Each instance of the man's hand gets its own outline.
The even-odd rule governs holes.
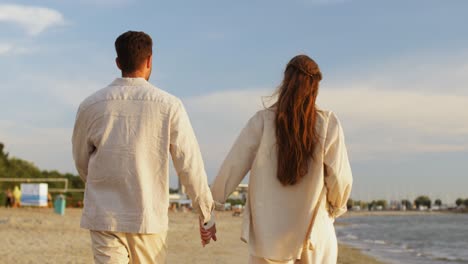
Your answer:
[[[212,238],[214,241],[217,241],[216,232],[216,226],[214,223],[213,226],[208,229],[205,229],[203,222],[200,220],[200,236],[202,241],[202,245],[204,248],[207,244],[211,243],[210,242]]]

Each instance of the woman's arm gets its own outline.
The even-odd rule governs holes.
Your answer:
[[[327,198],[330,208],[330,214],[335,218],[345,213],[347,209],[346,204],[351,192],[352,182],[352,174],[348,158],[343,131],[338,119],[334,113],[330,113],[324,149],[325,153],[324,159],[325,171],[325,185],[327,188]]]
[[[230,195],[244,178],[251,167],[256,155],[261,139],[263,132],[263,122],[262,113],[259,112],[251,118],[238,137],[222,165],[218,174],[211,187],[212,194],[217,208],[220,209]]]

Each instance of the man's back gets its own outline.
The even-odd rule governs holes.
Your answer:
[[[184,109],[179,99],[151,85],[144,78],[119,78],[110,85],[86,99],[80,106],[77,117],[73,139],[75,160],[81,177],[86,181],[86,188],[81,226],[90,230],[111,231],[134,233],[159,233],[167,230],[168,222],[167,218],[169,181],[168,171],[169,167],[169,155],[172,153],[177,170],[182,181],[196,182],[200,186],[206,185],[206,176],[196,140]],[[195,152],[194,160],[177,159],[183,152]],[[190,190],[198,197],[201,191],[205,195],[210,191],[202,189]],[[182,167],[190,166],[190,175],[184,175]]]
[[[201,153],[187,114],[180,100],[148,83],[152,70],[153,53],[152,51],[153,41],[147,33],[135,31],[127,31],[119,36],[115,42],[117,57],[115,62],[123,78],[116,79],[112,84],[89,97],[80,106],[76,118],[72,141],[75,164],[81,178],[86,182],[83,214],[80,226],[90,230],[92,246],[95,263],[165,263],[167,252],[166,240],[168,225],[169,185],[169,155],[171,155],[180,182],[185,186],[193,207],[200,217],[200,228],[210,229],[210,235],[201,236],[203,244],[208,243],[215,232],[215,226],[211,214],[214,204],[208,184]]]

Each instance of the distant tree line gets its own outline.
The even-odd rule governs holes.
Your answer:
[[[423,195],[418,197],[413,201],[406,199],[404,199],[399,202],[398,206],[403,206],[408,209],[416,208],[415,209],[426,207],[430,209],[434,206],[441,207],[443,204],[441,199],[436,199],[433,204],[432,201],[428,196]],[[347,202],[347,209],[351,209],[354,207],[360,207],[360,209],[365,209],[372,210],[380,207],[384,209],[389,207],[387,200],[375,200],[368,202],[358,200],[354,200],[350,198]],[[458,198],[455,202],[457,207],[464,205],[468,210],[468,199]]]
[[[41,170],[31,162],[10,156],[5,150],[5,145],[0,142],[0,178],[63,178],[68,179],[68,188],[83,189],[85,185],[83,181],[76,175],[69,173],[61,173],[55,170],[47,171],[49,170]],[[14,188],[14,186],[19,186],[20,182],[0,182],[0,205],[4,205],[5,190]],[[83,193],[67,193],[65,194],[68,198],[69,205],[76,205],[78,202],[83,200]],[[63,182],[47,182],[49,188],[63,188]]]
[[[361,209],[366,209],[371,210],[381,206],[382,208],[386,208],[388,204],[388,202],[387,201],[382,199],[380,200],[373,200],[369,202],[358,200],[349,199],[347,203],[347,207],[349,211],[351,209],[354,207],[358,207]]]
[[[459,206],[463,205],[468,208],[468,198],[466,199],[458,198],[455,203],[458,207]]]
[[[416,208],[421,208],[421,206],[424,206],[428,208],[431,208],[432,203],[431,199],[427,196],[419,196],[414,200],[414,204]]]

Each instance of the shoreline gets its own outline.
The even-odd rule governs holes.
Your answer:
[[[12,209],[0,208],[0,233],[5,242],[4,246],[0,248],[0,254],[6,263],[92,263],[92,255],[89,235],[89,231],[79,228],[81,209],[67,208],[64,216],[56,215],[51,208],[18,208]],[[209,245],[205,248],[201,247],[199,239],[197,215],[192,213],[169,212],[170,217],[168,240],[168,263],[175,264],[181,263],[206,264],[215,263],[232,264],[245,263],[248,258],[248,249],[245,243],[239,239],[242,217],[233,217],[231,212],[217,213],[218,241]],[[338,264],[385,264],[372,256],[368,255],[363,251],[346,244],[339,243]]]
[[[401,219],[410,219],[414,217],[416,219],[437,219],[440,217],[443,219],[459,216],[467,215],[467,211],[415,211],[369,211],[349,211],[335,221],[335,227],[339,227],[345,230],[350,225],[362,223],[373,223],[383,221],[391,221]],[[355,235],[360,237],[359,242],[355,243],[344,238],[342,239],[351,243],[343,242],[343,248],[339,251],[346,252],[345,255],[352,256],[354,251],[365,256],[369,256],[372,262],[366,262],[369,260],[361,260],[361,258],[356,258],[357,262],[342,262],[345,263],[388,263],[388,261],[394,261],[394,257],[402,257],[388,253],[382,253],[385,251],[393,252],[392,248],[383,249],[378,247],[370,246],[364,246],[360,244],[366,241],[359,235]],[[403,258],[412,258],[415,256],[407,252],[414,252],[414,248],[410,251],[404,251]],[[428,261],[442,261],[442,259],[430,257],[428,257]],[[387,244],[383,240],[374,240],[379,238],[373,237],[374,241],[382,241],[382,244]],[[451,256],[447,257],[447,261],[450,261]]]
[[[432,215],[436,215],[457,214],[463,213],[465,212],[447,211],[366,211],[362,210],[364,211],[349,211],[344,214],[341,218],[355,217],[360,216],[417,216]]]
[[[339,242],[338,245],[339,249],[338,250],[338,260],[337,264],[352,264],[356,263],[363,264],[386,264],[386,262],[377,259],[376,257],[366,253],[364,250],[354,247],[345,243]],[[378,216],[387,215],[392,212],[386,212],[381,215],[382,211],[377,212],[373,211],[365,212],[363,211],[359,212],[353,211],[349,211],[341,218],[347,218],[359,216]],[[334,226],[342,226],[344,227],[348,225],[347,223],[339,222],[335,221]],[[364,214],[369,213],[371,214]]]
[[[339,247],[338,260],[337,264],[351,264],[355,263],[364,264],[386,264],[387,262],[380,260],[375,256],[371,254],[367,254],[364,250],[345,243],[339,243]],[[357,217],[373,217],[396,216],[423,216],[452,214],[457,212],[441,211],[348,211],[341,217],[341,219]],[[346,227],[348,223],[339,221],[335,221],[335,227]],[[346,256],[345,258],[341,258],[340,255]]]
[[[338,260],[337,264],[387,264],[384,262],[379,260],[373,256],[366,254],[363,250],[347,245],[348,244],[339,243],[338,256]]]

